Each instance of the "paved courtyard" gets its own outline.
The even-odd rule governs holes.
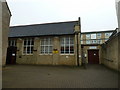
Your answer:
[[[107,68],[102,65],[89,65],[88,64],[87,69],[85,69],[81,67],[57,66],[48,66],[30,65],[9,65],[4,68],[3,69],[2,84],[3,88],[117,88],[118,86],[118,73]]]

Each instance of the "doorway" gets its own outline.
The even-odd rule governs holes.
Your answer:
[[[88,50],[88,63],[93,64],[99,64],[99,50]]]
[[[16,47],[11,46],[7,48],[7,53],[6,64],[16,64],[16,55],[17,47]]]

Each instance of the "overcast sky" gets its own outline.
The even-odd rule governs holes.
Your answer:
[[[33,24],[45,23],[60,22],[69,21],[73,21],[78,20],[78,17],[81,17],[81,28],[82,32],[89,31],[96,31],[109,30],[113,30],[118,27],[117,20],[115,2],[115,0],[7,0],[8,4],[12,14],[10,26],[24,25]]]

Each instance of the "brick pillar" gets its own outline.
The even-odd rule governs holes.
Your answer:
[[[81,38],[81,28],[80,23],[80,19],[79,17],[78,24],[76,24],[74,28],[75,36],[75,53],[76,65],[82,66],[81,65],[81,40],[80,42]]]
[[[34,45],[33,54],[35,62],[34,64],[37,64],[38,56],[40,53],[40,48],[39,50],[40,44],[40,40],[37,36],[34,40]]]
[[[23,39],[19,38],[18,37],[16,44],[17,48],[16,57],[16,63],[20,63],[21,58],[22,60],[23,47]]]
[[[58,65],[59,59],[60,48],[59,44],[60,46],[59,41],[59,37],[54,37],[53,42],[53,65]]]

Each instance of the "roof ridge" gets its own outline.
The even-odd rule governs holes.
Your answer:
[[[41,25],[54,24],[66,23],[77,22],[77,20],[75,21],[67,21],[59,22],[55,22],[47,23],[35,24],[23,25],[14,26],[10,26],[10,28],[15,27],[19,27],[32,26]]]

